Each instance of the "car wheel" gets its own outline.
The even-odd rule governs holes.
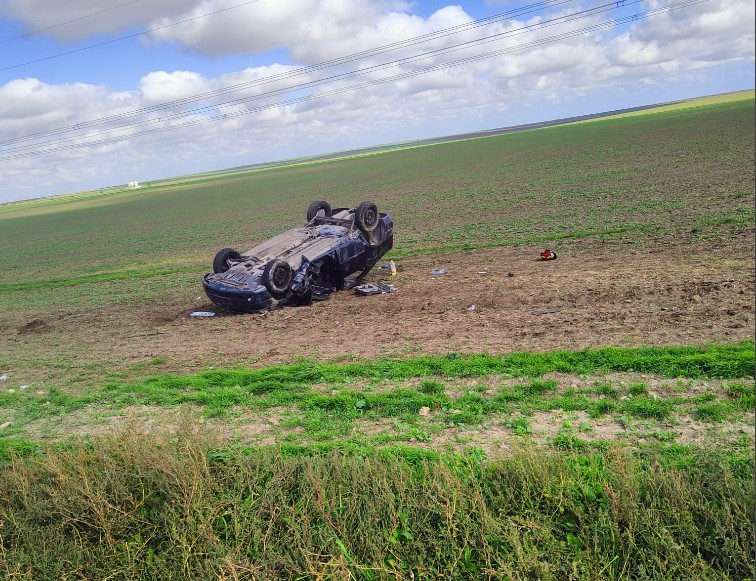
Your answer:
[[[227,271],[231,267],[230,261],[236,261],[241,260],[241,254],[232,248],[222,248],[216,255],[213,261],[213,270],[215,274]]]
[[[312,203],[308,208],[306,216],[309,223],[315,216],[325,217],[332,217],[332,210],[330,204],[324,201],[316,201]]]
[[[362,232],[372,232],[377,226],[380,219],[380,215],[376,204],[369,201],[362,201],[355,210],[354,220],[357,226]]]
[[[293,278],[293,271],[288,262],[278,259],[274,259],[267,263],[263,271],[262,278],[262,282],[269,292],[274,298],[282,298],[288,291]]]

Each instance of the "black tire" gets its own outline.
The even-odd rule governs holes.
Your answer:
[[[363,201],[356,207],[354,217],[355,223],[360,230],[367,233],[372,232],[377,226],[380,219],[380,215],[376,204],[369,201]]]
[[[293,271],[288,262],[279,259],[275,259],[268,262],[263,270],[262,281],[265,287],[274,298],[282,298],[288,293],[293,277]]]
[[[323,217],[332,217],[332,211],[331,207],[329,203],[324,201],[316,201],[312,203],[308,208],[306,216],[307,218],[307,223],[314,219],[320,212]]]
[[[241,254],[232,248],[224,248],[219,250],[213,261],[213,270],[215,274],[227,271],[230,267],[229,260],[237,261],[242,259]]]

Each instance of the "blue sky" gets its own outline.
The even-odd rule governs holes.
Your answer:
[[[486,0],[464,2],[377,0],[70,0],[0,0],[0,158],[1,202],[67,193],[330,151],[585,114],[754,87],[754,4],[752,0],[628,0],[621,3],[560,0],[541,2]],[[394,51],[357,55],[364,51],[392,45]],[[444,53],[464,41],[466,49]],[[509,17],[476,22],[506,12]],[[638,13],[634,21],[614,22]]]

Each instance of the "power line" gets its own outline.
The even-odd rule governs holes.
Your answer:
[[[10,38],[4,40],[0,40],[0,44],[2,44],[13,41],[32,36],[63,26],[102,14],[135,3],[142,1],[140,0],[132,0],[118,5],[76,18],[40,29],[32,31]]]
[[[140,36],[197,20],[220,13],[256,3],[261,0],[250,0],[241,4],[225,8],[179,21],[132,34],[90,45],[69,51],[52,55],[6,67],[0,69],[1,72],[45,61],[107,45],[124,40]]]
[[[144,135],[148,135],[197,125],[295,104],[406,78],[425,73],[455,66],[521,50],[603,29],[619,24],[634,21],[657,14],[705,2],[710,0],[688,0],[688,1],[643,13],[633,15],[535,41],[454,61],[403,73],[389,77],[293,99],[279,103],[268,104],[238,112],[224,113],[201,119],[194,119],[167,127],[159,127],[123,136],[115,136],[104,139],[69,145],[59,145],[78,138],[70,138],[49,142],[47,146],[57,146],[50,149],[21,153],[17,152],[41,146],[41,144],[24,146],[7,150],[3,153],[14,153],[16,157],[27,157],[35,155],[110,143]],[[160,118],[149,121],[99,132],[101,134],[124,130],[141,125],[162,123],[172,119]],[[301,87],[297,85],[278,92],[285,92]],[[0,159],[13,159],[9,155]],[[185,113],[172,118],[186,116]],[[98,134],[90,133],[90,137]],[[359,74],[353,71],[352,75]]]
[[[512,36],[528,32],[532,29],[538,30],[618,8],[614,1],[596,7],[496,34],[474,40],[468,41],[403,58],[307,82],[296,84],[247,97],[210,105],[176,113],[171,113],[114,127],[89,132],[88,137],[107,134],[126,129],[160,124],[191,115],[212,112],[227,107],[280,95],[296,90],[300,90],[372,72],[398,65],[403,65],[431,57],[466,49],[476,45],[490,43],[508,36]],[[6,150],[16,152],[36,148],[39,144],[31,144]],[[78,140],[78,136],[54,140],[48,143],[55,144]],[[30,138],[17,138],[4,142],[0,142],[0,146],[30,140]],[[72,127],[76,131],[88,127],[86,123]],[[642,0],[630,0],[625,5],[639,4]]]
[[[80,122],[75,125],[52,129],[8,140],[0,141],[0,146],[69,132],[132,118],[151,112],[155,112],[208,99],[281,80],[289,79],[312,72],[328,69],[364,58],[372,57],[402,49],[408,48],[427,41],[440,39],[487,25],[500,20],[527,15],[547,7],[555,7],[575,1],[573,0],[546,0],[470,22],[442,29],[400,41],[340,57],[319,63],[298,68],[288,71],[233,85],[216,90],[185,97],[102,118]]]
[[[586,34],[603,30],[621,24],[629,23],[686,7],[704,3],[711,0],[686,0],[679,3],[656,9],[631,15],[544,38],[489,52],[427,67],[390,76],[300,97],[277,103],[262,105],[242,111],[227,113],[201,119],[193,119],[166,127],[158,127],[127,135],[113,136],[103,139],[57,146],[65,140],[61,140],[47,144],[50,148],[16,153],[26,147],[8,150],[0,158],[1,161],[43,155],[60,151],[65,151],[113,143],[136,137],[161,133],[264,111],[276,108],[287,107],[301,103],[354,91],[435,71],[471,63],[495,56],[499,56]],[[128,129],[123,127],[119,130]]]

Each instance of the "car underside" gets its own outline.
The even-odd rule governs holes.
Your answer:
[[[224,248],[217,253],[213,265],[214,272],[204,276],[203,285],[207,295],[218,307],[239,312],[259,312],[288,305],[310,304],[315,300],[327,298],[332,292],[350,288],[360,283],[377,262],[393,246],[393,221],[386,213],[379,213],[376,204],[364,201],[354,209],[343,208],[331,209],[328,203],[319,201],[309,205],[306,226],[290,229],[242,254],[231,248]]]

